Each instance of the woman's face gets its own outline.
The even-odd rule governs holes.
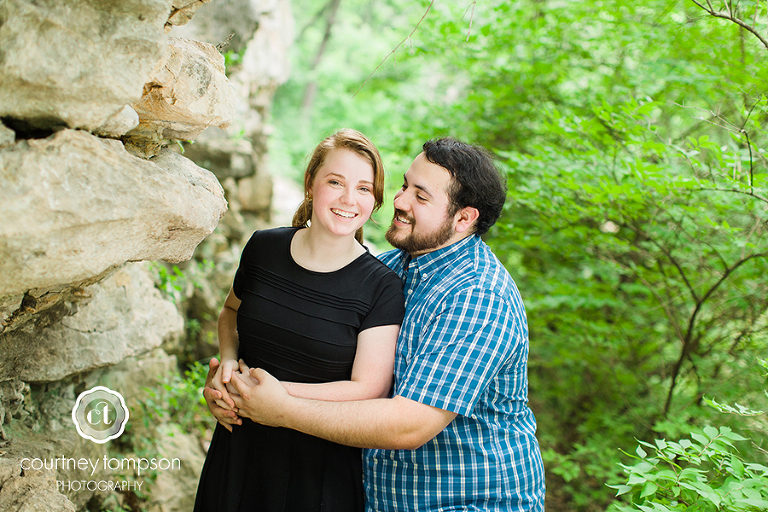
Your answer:
[[[369,219],[374,207],[375,199],[373,192],[374,175],[372,166],[366,158],[350,150],[343,148],[329,150],[324,162],[318,169],[311,187],[312,199],[312,227],[317,226],[339,236],[353,235]]]

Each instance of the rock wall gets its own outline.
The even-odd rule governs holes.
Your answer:
[[[160,389],[178,375],[178,361],[213,355],[216,346],[209,333],[202,346],[184,326],[192,318],[210,333],[235,269],[242,242],[254,228],[269,225],[272,184],[266,153],[269,109],[276,88],[288,77],[287,56],[293,29],[288,0],[125,0],[3,0],[0,4],[0,212],[0,510],[98,510],[121,507],[159,511],[190,510],[204,453],[198,438],[172,424],[129,422],[125,437],[100,445],[79,437],[72,423],[72,408],[79,393],[100,384],[122,392],[132,412],[146,409],[154,386]],[[181,471],[152,474],[150,495],[115,489],[61,487],[62,481],[115,481],[115,471],[105,467],[85,477],[73,468],[23,468],[22,459],[137,457],[148,448],[135,440],[154,435],[153,448],[181,459]],[[159,266],[201,269],[194,285],[186,282],[173,301],[156,289]],[[225,55],[232,56],[237,65],[225,70]],[[134,471],[121,476],[140,480]]]

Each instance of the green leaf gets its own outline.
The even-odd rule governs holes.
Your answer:
[[[706,435],[711,439],[714,439],[718,437],[720,433],[717,428],[710,426],[706,426],[703,430]]]
[[[643,487],[642,491],[640,495],[642,497],[644,497],[649,496],[655,494],[658,489],[658,485],[653,482],[647,482]]]
[[[613,488],[617,490],[615,496],[619,496],[627,493],[632,491],[635,487],[628,485],[610,485],[607,487]]]
[[[745,474],[745,469],[743,464],[739,458],[735,454],[731,454],[730,462],[732,471],[733,474],[739,478],[743,478]]]

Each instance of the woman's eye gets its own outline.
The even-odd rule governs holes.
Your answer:
[[[365,193],[370,193],[371,191],[371,189],[367,187],[360,187],[360,190]]]

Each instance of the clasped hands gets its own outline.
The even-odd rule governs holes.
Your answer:
[[[209,409],[218,422],[231,432],[233,425],[242,425],[242,417],[248,418],[255,422],[271,426],[279,426],[276,420],[279,412],[281,402],[290,397],[281,383],[266,371],[258,368],[249,368],[243,361],[227,360],[221,363],[215,358],[211,358],[203,394]]]

